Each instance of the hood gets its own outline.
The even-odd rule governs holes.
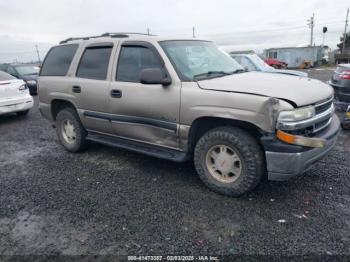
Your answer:
[[[279,69],[275,69],[274,71],[275,73],[279,73],[284,74],[297,76],[304,77],[308,77],[308,73],[303,72],[295,70],[287,70]]]
[[[204,89],[231,92],[235,92],[255,94],[265,96],[278,98],[294,102],[298,107],[313,104],[326,99],[333,95],[333,89],[328,85],[320,81],[304,77],[297,77],[289,75],[279,74],[272,74],[257,72],[248,72],[246,73],[242,73],[216,78],[198,81],[199,87]]]

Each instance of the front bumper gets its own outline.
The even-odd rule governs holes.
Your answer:
[[[27,110],[32,108],[34,104],[33,98],[28,94],[29,95],[23,96],[25,97],[16,98],[12,99],[0,100],[0,115],[10,113],[18,112]]]
[[[340,129],[340,122],[337,116],[335,114],[330,125],[326,130],[321,132],[317,137],[325,139],[327,141],[325,146],[321,148],[310,148],[286,144],[275,140],[262,140],[263,144],[265,148],[266,162],[269,180],[274,180],[278,181],[287,180],[292,177],[301,174],[311,167],[314,163],[324,156],[335,146],[338,133]]]

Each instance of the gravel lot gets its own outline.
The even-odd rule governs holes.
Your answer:
[[[287,182],[263,182],[251,195],[238,199],[222,196],[208,190],[197,177],[192,163],[179,164],[153,158],[122,150],[94,144],[85,153],[75,154],[66,152],[58,142],[55,131],[40,115],[36,106],[27,117],[0,116],[0,255],[27,254],[115,254],[144,255],[175,254],[179,255],[200,254],[277,255],[350,255],[350,131],[342,131],[335,149],[325,158],[304,175]],[[311,76],[323,80],[328,80],[332,70],[309,70]]]

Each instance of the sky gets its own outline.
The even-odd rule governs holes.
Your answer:
[[[73,0],[0,0],[0,62],[9,62],[18,61],[25,62],[37,59],[36,44],[41,60],[51,46],[66,38],[71,37],[97,35],[107,32],[146,32],[148,27],[152,34],[163,36],[184,37],[192,37],[192,28],[195,27],[195,34],[197,38],[212,40],[226,50],[254,50],[259,52],[267,48],[305,45],[310,42],[310,30],[306,22],[315,13],[315,44],[319,46],[322,42],[322,27],[327,25],[328,31],[325,36],[325,44],[335,49],[344,30],[346,10],[350,5],[350,0],[210,0]]]

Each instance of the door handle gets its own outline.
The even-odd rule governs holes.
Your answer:
[[[121,98],[122,96],[122,91],[121,90],[113,89],[112,89],[110,93],[111,96],[115,98]]]
[[[73,86],[72,88],[72,92],[77,93],[81,93],[81,87],[79,86]]]

